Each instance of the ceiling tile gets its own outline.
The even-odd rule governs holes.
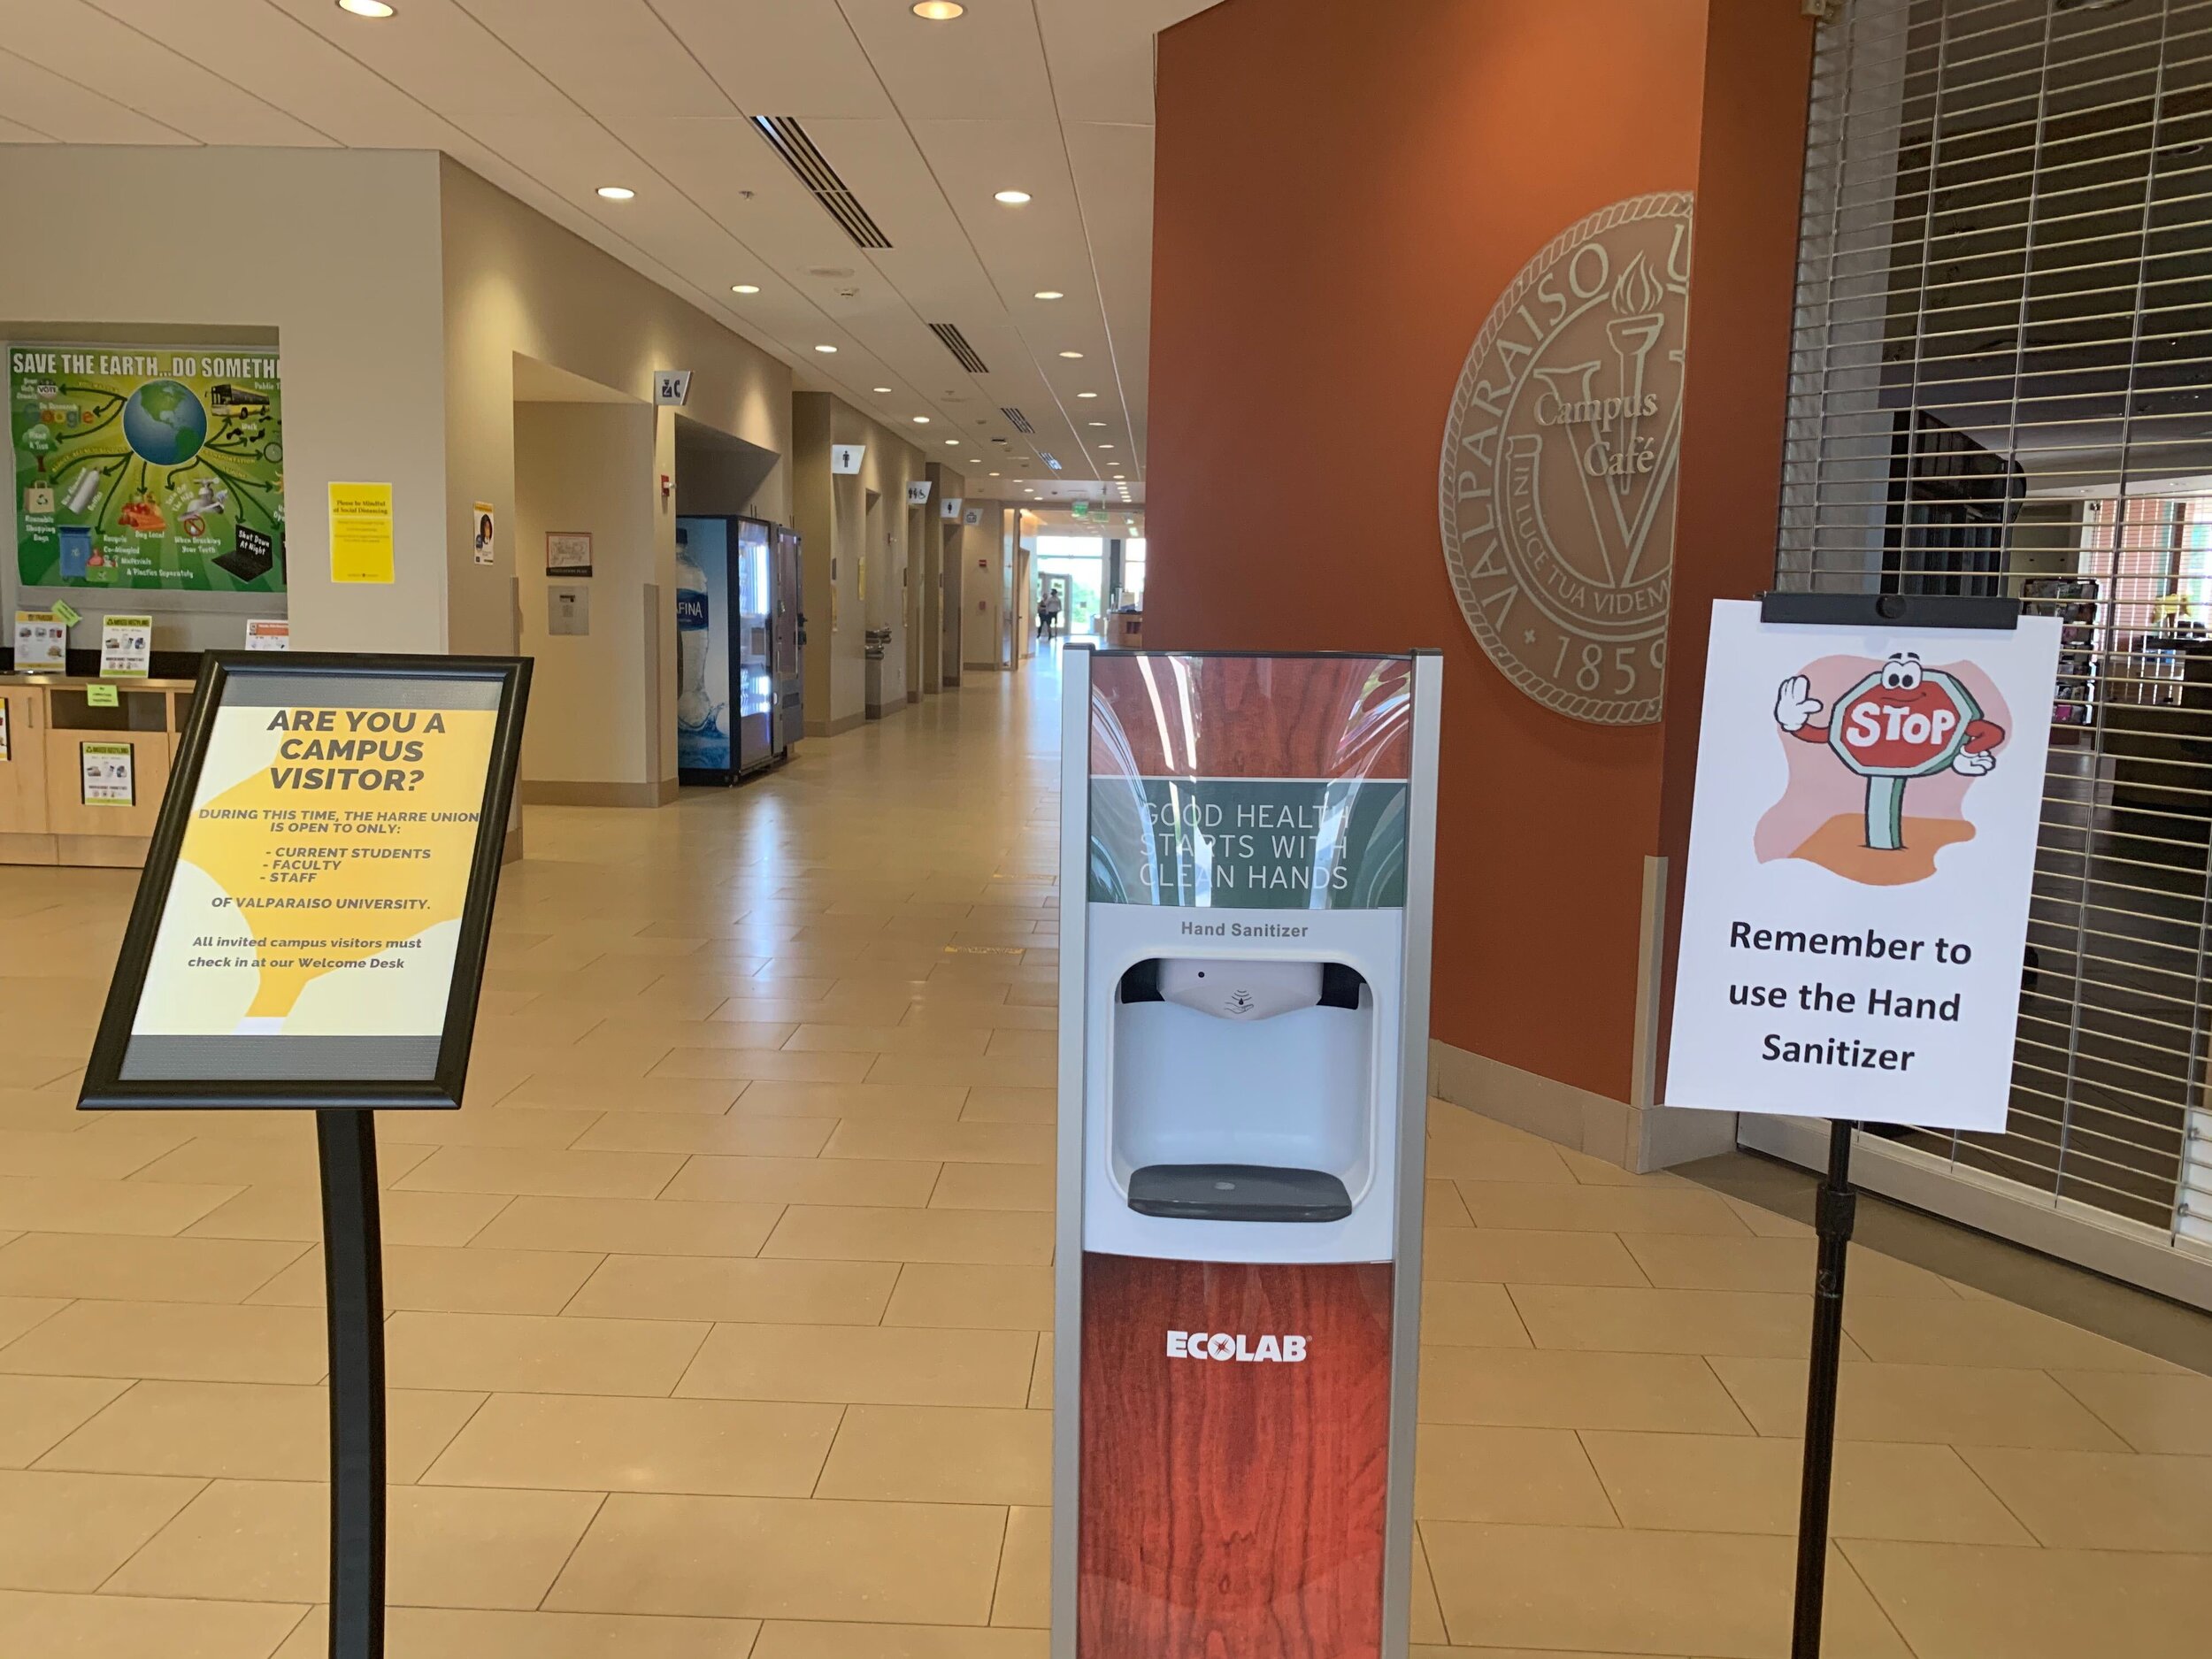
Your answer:
[[[467,11],[520,57],[557,84],[571,98],[597,115],[712,116],[735,113],[732,101],[646,0],[467,0]]]
[[[269,0],[302,26],[434,111],[461,122],[485,114],[548,116],[573,110],[573,102],[454,0],[408,0],[391,19],[370,21],[349,16],[328,0]]]
[[[91,144],[188,144],[195,141],[175,128],[136,112],[91,88],[4,50],[0,50],[0,109],[39,132],[64,142]]]
[[[807,118],[865,119],[890,115],[894,108],[850,27],[833,0],[655,0],[657,11],[729,98],[746,114],[787,114]]]
[[[1054,119],[1053,88],[1033,13],[1026,4],[974,4],[956,23],[932,23],[913,16],[910,0],[840,0],[841,8],[887,90],[902,114],[911,119]]]
[[[7,7],[5,49],[65,78],[78,74],[96,83],[108,96],[202,142],[280,146],[327,144],[334,142],[310,126],[286,115],[209,66],[180,54],[81,0],[42,0],[40,4]]]

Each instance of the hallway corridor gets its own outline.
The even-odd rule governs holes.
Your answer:
[[[381,1117],[391,1394],[393,1659],[1041,1659],[1046,1651],[1056,986],[1056,660],[1041,659],[804,750],[783,772],[656,812],[532,808],[526,861],[507,872],[466,1110]],[[76,1115],[71,1107],[135,872],[12,869],[0,878],[0,1653],[38,1659],[316,1659],[324,1650],[324,1360],[312,1125],[303,1114]],[[1674,1176],[1635,1177],[1448,1106],[1432,1117],[1415,1627],[1419,1655],[1765,1659],[1785,1652],[1811,1242],[1799,1225]],[[1864,1249],[1855,1254],[1831,1597],[1832,1659],[2045,1659],[2182,1653],[2200,1647],[2212,1549],[2212,1379]]]

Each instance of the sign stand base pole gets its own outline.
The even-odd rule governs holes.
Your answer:
[[[380,1229],[374,1113],[363,1109],[323,1109],[317,1115],[326,1266],[330,1387],[331,1487],[329,1659],[383,1659],[386,1569],[386,1408]]]
[[[1818,1659],[1821,1649],[1825,1571],[1835,1442],[1847,1255],[1855,1224],[1856,1194],[1849,1180],[1855,1124],[1839,1120],[1832,1122],[1828,1171],[1817,1192],[1816,1225],[1818,1245],[1801,1498],[1792,1659]]]

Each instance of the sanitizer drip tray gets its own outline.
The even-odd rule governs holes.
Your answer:
[[[1197,1220],[1263,1222],[1332,1222],[1348,1217],[1353,1209],[1347,1188],[1338,1177],[1320,1171],[1236,1164],[1156,1164],[1136,1169],[1130,1178],[1127,1200],[1132,1210],[1147,1216]]]

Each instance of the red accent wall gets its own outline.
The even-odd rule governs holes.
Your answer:
[[[1148,649],[1393,651],[1432,645],[1446,652],[1432,1030],[1446,1042],[1620,1099],[1628,1094],[1642,857],[1661,849],[1668,776],[1687,765],[1675,710],[1695,710],[1704,625],[1682,622],[1685,609],[1766,585],[1770,562],[1810,27],[1783,0],[1402,0],[1379,9],[1325,0],[1228,0],[1160,36],[1148,483]],[[1614,730],[1569,720],[1530,701],[1491,666],[1461,618],[1441,557],[1436,495],[1444,420],[1464,356],[1499,293],[1553,235],[1600,206],[1640,193],[1686,188],[1699,197],[1667,723]]]

